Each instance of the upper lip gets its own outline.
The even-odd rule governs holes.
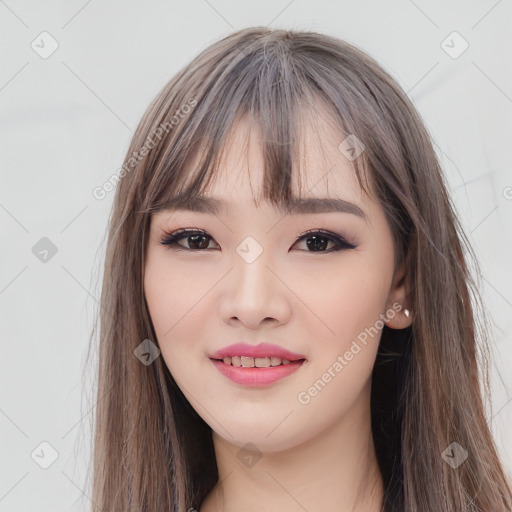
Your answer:
[[[304,355],[294,353],[279,346],[274,344],[265,343],[261,343],[257,345],[252,345],[245,343],[237,343],[225,347],[209,355],[209,357],[213,359],[222,359],[225,357],[241,356],[258,358],[269,357],[276,357],[293,361],[304,359],[306,359]]]

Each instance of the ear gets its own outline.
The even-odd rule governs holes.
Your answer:
[[[395,329],[402,329],[411,325],[413,316],[407,297],[407,292],[405,284],[405,265],[403,265],[399,270],[395,272],[391,289],[387,300],[384,323],[390,328]],[[408,310],[409,315],[405,314]]]

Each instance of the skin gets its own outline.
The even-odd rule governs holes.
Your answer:
[[[361,190],[350,161],[338,150],[340,136],[324,115],[315,123],[304,123],[304,153],[305,171],[302,185],[308,197],[339,197],[357,204],[368,216],[368,222],[352,214],[335,212],[285,216],[263,200],[257,206],[253,198],[261,192],[263,162],[256,128],[252,128],[248,156],[243,149],[249,133],[245,117],[235,128],[219,172],[207,194],[230,201],[229,209],[217,215],[182,211],[163,211],[153,215],[146,256],[144,284],[147,303],[165,363],[192,406],[212,429],[220,481],[200,506],[200,512],[280,511],[381,511],[384,485],[376,461],[370,426],[371,375],[381,333],[369,338],[360,351],[306,405],[298,400],[351,346],[356,337],[377,322],[396,302],[407,308],[402,268],[394,272],[392,235],[381,205]],[[227,379],[214,367],[207,354],[239,340],[255,345],[265,340],[306,356],[307,362],[294,373],[272,385],[260,388],[243,387]],[[190,238],[180,240],[181,252],[159,244],[165,233],[184,228],[199,228],[212,236],[207,249],[186,252]],[[323,229],[358,243],[356,248],[330,252],[331,241],[326,249],[308,248],[306,239],[297,240],[306,230]],[[250,265],[236,253],[237,246],[250,234],[263,248],[262,254]],[[412,322],[401,310],[385,322],[390,328],[402,329]],[[248,442],[257,448],[255,464],[245,463],[240,455],[249,453]]]

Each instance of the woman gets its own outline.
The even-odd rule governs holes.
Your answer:
[[[174,77],[151,104],[137,128],[123,166],[111,217],[102,295],[99,381],[94,464],[93,502],[102,510],[145,511],[396,511],[511,511],[512,499],[486,420],[479,384],[487,378],[477,368],[478,340],[485,346],[486,330],[478,331],[474,309],[480,300],[464,255],[474,256],[457,218],[427,132],[410,101],[393,79],[369,56],[345,42],[327,35],[256,27],[240,30],[210,46]]]

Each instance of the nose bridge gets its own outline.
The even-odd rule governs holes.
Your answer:
[[[249,299],[249,302],[255,302],[265,298],[261,295],[270,295],[273,285],[270,278],[272,275],[268,267],[270,253],[259,243],[252,236],[248,236],[239,245],[236,249],[235,264],[235,277],[237,285],[236,290],[242,293],[244,300]]]
[[[279,281],[271,270],[271,252],[267,251],[252,237],[246,237],[236,249],[233,260],[233,270],[231,274],[228,295],[222,308],[224,316],[227,321],[234,317],[249,326],[257,327],[264,319],[269,318],[282,322],[289,313],[286,298],[279,294],[284,291],[279,289]]]

